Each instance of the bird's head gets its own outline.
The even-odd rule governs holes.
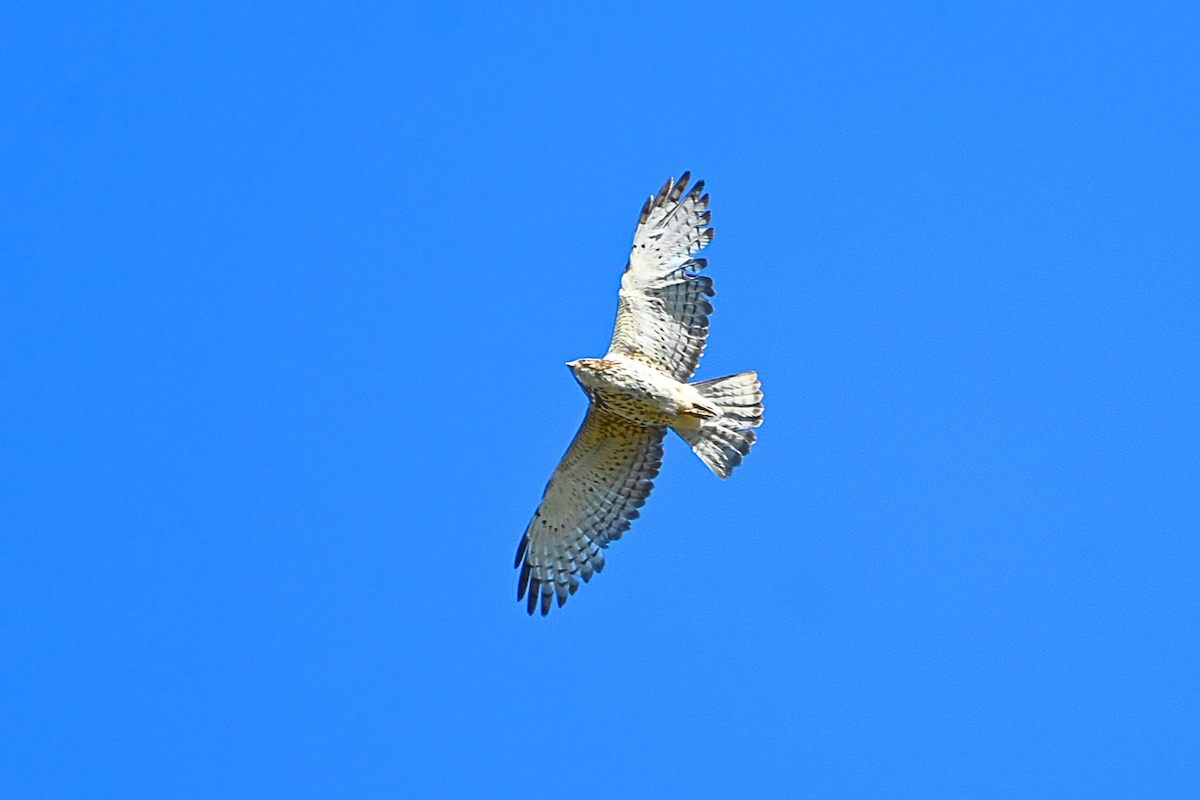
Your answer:
[[[585,358],[570,361],[566,364],[571,370],[577,380],[584,386],[589,386],[594,382],[593,379],[601,369],[601,359]]]

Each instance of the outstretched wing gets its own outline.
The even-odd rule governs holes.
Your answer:
[[[706,260],[692,257],[711,242],[714,232],[709,226],[708,195],[702,193],[704,184],[701,180],[684,196],[690,173],[685,172],[677,183],[669,178],[656,196],[649,198],[642,209],[629,260],[622,279],[615,330],[609,352],[642,360],[678,381],[687,381],[694,373],[705,345],[712,307],[707,298],[714,295],[711,279],[697,274],[708,265]]]
[[[540,598],[542,616],[548,614],[554,596],[560,608],[579,585],[577,575],[586,582],[605,565],[602,550],[627,531],[652,488],[661,464],[664,429],[640,427],[593,406],[547,485],[543,498],[518,547],[515,566],[519,566],[518,601],[528,593],[527,610],[532,616]]]

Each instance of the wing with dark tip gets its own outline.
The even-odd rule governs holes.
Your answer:
[[[707,266],[706,260],[692,257],[711,242],[715,232],[709,226],[708,195],[703,194],[704,183],[700,180],[687,192],[690,173],[684,173],[677,182],[669,178],[656,196],[649,198],[642,209],[629,260],[621,284],[616,325],[609,352],[640,359],[679,381],[687,381],[694,373],[705,346],[712,307],[708,300],[714,293],[711,280],[698,274]]]
[[[541,504],[521,540],[514,565],[519,568],[518,601],[527,596],[527,610],[532,615],[540,602],[541,614],[547,615],[554,599],[560,607],[578,589],[580,577],[586,582],[604,567],[603,549],[627,531],[649,494],[661,465],[664,429],[638,426],[591,406],[578,433],[548,483]]]

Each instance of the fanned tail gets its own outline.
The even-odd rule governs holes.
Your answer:
[[[755,428],[761,425],[763,412],[761,385],[756,372],[750,371],[739,374],[700,382],[692,384],[703,397],[719,407],[722,415],[704,421],[699,430],[677,431],[707,466],[722,479],[727,478],[749,452],[756,439]]]

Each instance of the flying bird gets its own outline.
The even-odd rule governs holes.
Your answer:
[[[685,172],[677,181],[670,179],[643,205],[620,287],[615,329],[608,353],[602,358],[583,358],[567,363],[591,403],[581,427],[547,485],[541,503],[520,542],[514,566],[519,567],[518,602],[527,596],[527,613],[547,615],[555,598],[559,606],[605,565],[603,550],[629,528],[651,491],[662,462],[662,442],[668,429],[674,430],[719,478],[727,478],[757,440],[754,429],[762,423],[763,396],[757,374],[751,371],[689,384],[706,344],[713,291],[711,279],[699,274],[708,261],[693,257],[714,239],[703,180],[687,191],[690,173]]]

